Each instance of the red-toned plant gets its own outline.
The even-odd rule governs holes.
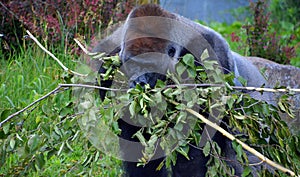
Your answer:
[[[253,56],[257,56],[269,59],[279,63],[288,64],[290,63],[290,59],[296,56],[295,47],[292,42],[296,38],[292,33],[287,39],[282,36],[278,35],[274,29],[272,32],[272,25],[270,21],[270,12],[268,12],[268,4],[266,0],[259,0],[255,2],[250,1],[250,11],[253,15],[253,21],[248,25],[243,26],[244,29],[246,29],[247,37],[247,41],[249,49],[249,55]]]
[[[68,44],[70,39],[83,35],[87,39],[116,21],[124,20],[129,12],[135,4],[135,0],[128,0],[124,1],[116,0],[55,0],[57,1],[51,0],[40,1],[32,0],[14,0],[0,3],[0,14],[2,22],[0,25],[0,32],[8,36],[23,37],[23,27],[34,33],[36,36],[40,36],[45,42],[53,44],[59,43]]]

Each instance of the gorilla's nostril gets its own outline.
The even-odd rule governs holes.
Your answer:
[[[130,88],[135,88],[136,84],[134,80],[133,82],[130,82],[129,85]]]
[[[130,88],[135,88],[137,84],[138,84],[143,87],[147,84],[149,83],[144,82],[140,82],[136,80],[137,81],[134,81],[130,82],[130,86],[129,84]]]
[[[137,84],[138,84],[143,87],[145,87],[145,85],[149,84],[150,88],[154,88],[158,79],[164,81],[166,80],[166,76],[162,74],[156,73],[146,73],[142,75],[141,75],[138,77],[134,79],[131,79],[130,84],[129,83],[130,88],[135,88]]]
[[[140,86],[144,87],[147,83],[141,82],[137,84],[141,85]]]
[[[147,84],[148,84],[148,82],[146,74],[144,74],[138,77],[133,81],[130,83],[130,88],[133,88],[138,84],[143,87]]]

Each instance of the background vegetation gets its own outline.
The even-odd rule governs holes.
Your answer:
[[[137,3],[145,3],[132,0],[124,1],[107,0],[57,1],[45,0],[47,1],[6,1],[0,2],[0,34],[4,35],[0,39],[0,121],[4,120],[9,115],[23,108],[46,93],[52,90],[60,83],[71,83],[72,76],[62,71],[55,61],[38,48],[32,41],[22,38],[25,34],[24,30],[28,29],[38,37],[40,41],[66,65],[70,68],[75,68],[78,60],[80,51],[73,41],[73,38],[78,38],[89,42],[103,29],[120,20],[124,19],[133,6]],[[121,174],[120,161],[110,157],[96,150],[84,136],[77,123],[77,119],[73,107],[73,102],[70,89],[54,95],[0,127],[0,176],[88,176],[117,176]],[[230,24],[213,23],[209,25],[225,36],[234,50],[246,55],[256,55],[268,58],[281,63],[294,65],[300,67],[300,30],[299,23],[300,13],[298,0],[288,0],[284,1],[274,0],[270,3],[270,8],[267,8],[266,1],[261,0],[256,3],[252,3],[248,9],[253,15],[247,22],[237,22]],[[299,144],[299,136],[292,141]]]

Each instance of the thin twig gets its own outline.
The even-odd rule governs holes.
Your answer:
[[[78,84],[59,84],[60,87],[80,87],[87,88],[96,89],[110,91],[126,91],[129,89],[118,89],[103,87],[94,85]]]
[[[280,89],[268,88],[252,87],[234,86],[230,86],[232,89],[241,90],[255,91],[260,92],[270,92],[279,93],[277,92],[285,93],[296,92],[300,92],[300,89],[296,88],[286,88]],[[168,85],[165,87],[170,88],[174,88],[179,86],[192,87],[227,87],[223,84],[209,84],[206,83],[202,84],[184,84],[172,85]]]
[[[14,117],[20,114],[28,109],[37,103],[48,97],[58,91],[61,87],[62,86],[59,86],[57,87],[53,90],[40,98],[30,104],[24,108],[10,115],[4,120],[1,122],[0,123],[0,128],[2,127],[4,123],[8,122],[10,120]]]
[[[234,86],[233,86],[231,87],[237,90],[246,90],[250,91],[265,92],[270,92],[279,93],[277,92],[285,93],[296,92],[300,92],[300,89],[298,88],[285,88],[281,89],[267,88],[251,87]]]
[[[115,89],[103,87],[91,85],[77,84],[59,84],[56,88],[43,96],[22,109],[10,115],[4,120],[1,122],[0,123],[0,129],[3,125],[3,124],[9,121],[14,117],[22,113],[27,110],[34,105],[45,99],[51,95],[57,92],[59,89],[64,88],[77,87],[81,87],[95,89],[99,89],[109,91],[127,91],[127,89]]]
[[[94,55],[98,53],[93,53],[88,51],[79,41],[78,39],[74,39],[74,40],[77,44],[83,51],[85,54],[90,55]]]
[[[38,46],[50,56],[62,67],[64,71],[69,72],[75,75],[82,77],[86,77],[88,75],[86,74],[81,74],[71,70],[64,65],[58,58],[44,47],[31,33],[27,30],[26,31],[27,33],[32,40],[37,43]]]
[[[98,60],[104,61],[102,60],[101,60],[102,59],[100,58],[105,56],[105,53],[91,52],[90,52],[82,45],[78,39],[74,39],[74,40],[77,44],[83,51],[85,54],[93,58],[100,59]]]

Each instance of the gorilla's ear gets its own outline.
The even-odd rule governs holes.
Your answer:
[[[107,37],[103,39],[98,43],[96,45],[93,49],[92,52],[97,52],[101,53],[103,52],[110,56],[116,55],[120,51],[121,47],[120,47],[122,39],[122,35],[123,25],[119,27],[112,33],[112,34]]]
[[[215,54],[217,58],[218,62],[222,68],[224,73],[226,74],[232,72],[236,73],[235,72],[234,67],[235,69],[235,63],[232,57],[232,54],[228,44],[222,36],[218,33],[206,27],[205,28],[205,33],[202,34],[212,49]]]
[[[207,49],[211,58],[216,59],[222,68],[224,73],[234,72],[234,60],[233,62],[231,51],[228,44],[224,38],[220,34],[208,27],[195,22],[181,16],[177,15],[176,18],[178,22],[183,24],[182,27],[177,28],[176,33],[179,33],[173,38],[178,38],[178,35],[181,39],[182,37],[181,41],[186,41],[182,43],[187,49],[193,53],[196,58],[200,57],[203,51]],[[186,31],[190,32],[188,35]]]

